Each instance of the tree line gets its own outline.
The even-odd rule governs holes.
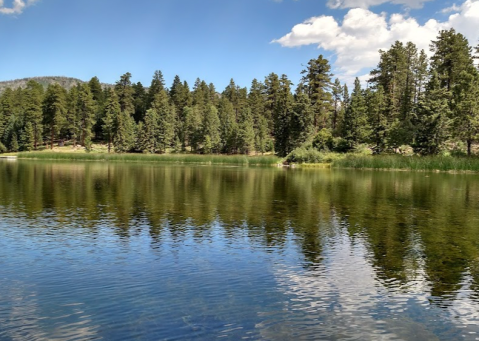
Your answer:
[[[365,144],[376,153],[396,152],[406,145],[421,155],[436,154],[446,148],[461,146],[471,155],[473,143],[479,138],[479,73],[474,63],[474,50],[462,34],[452,29],[439,32],[436,40],[430,43],[431,57],[411,43],[396,42],[386,51],[380,50],[380,62],[372,72],[366,88],[362,88],[360,80],[356,78],[352,92],[336,78],[333,82],[330,64],[322,55],[309,61],[296,88],[286,75],[269,74],[262,82],[254,78],[249,89],[237,86],[233,79],[221,94],[213,85],[197,78],[191,90],[188,83],[176,76],[171,87],[167,88],[161,71],[156,71],[148,89],[140,83],[132,83],[130,73],[123,74],[113,87],[103,87],[97,77],[67,90],[58,84],[49,85],[46,89],[34,80],[30,80],[24,89],[6,89],[0,96],[0,151],[29,151],[67,141],[91,151],[93,140],[108,144],[108,151],[156,153],[177,152],[244,154],[273,152],[280,156],[285,156],[298,147],[327,151],[347,152]]]

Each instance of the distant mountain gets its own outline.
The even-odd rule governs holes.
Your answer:
[[[35,77],[19,79],[7,81],[0,81],[0,93],[2,93],[6,88],[10,88],[14,89],[19,88],[25,88],[29,80],[34,80],[42,85],[46,88],[48,85],[57,83],[63,87],[68,90],[78,84],[84,83],[86,82],[76,78],[59,76],[47,76],[45,77]],[[114,87],[110,84],[106,84],[102,83],[102,87]]]

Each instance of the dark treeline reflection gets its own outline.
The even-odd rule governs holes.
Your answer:
[[[253,240],[276,250],[283,250],[288,241],[295,240],[303,253],[306,266],[314,266],[322,261],[325,243],[330,243],[338,233],[348,233],[351,243],[364,243],[378,279],[386,285],[392,280],[406,287],[422,275],[433,296],[443,297],[442,305],[454,299],[454,295],[468,283],[475,299],[479,288],[479,178],[475,175],[459,175],[419,173],[324,170],[287,170],[271,168],[249,168],[137,164],[67,163],[0,162],[0,209],[14,215],[21,214],[34,221],[47,215],[56,222],[58,228],[75,226],[90,228],[93,235],[108,221],[122,238],[148,230],[154,243],[160,243],[165,234],[180,242],[191,232],[198,239],[209,238],[218,225],[227,240],[233,241],[238,232],[245,233]]]

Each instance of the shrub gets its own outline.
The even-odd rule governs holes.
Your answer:
[[[467,156],[467,148],[464,142],[460,141],[459,141],[455,143],[453,147],[450,151],[450,155],[453,156],[459,157],[462,156]]]
[[[333,139],[333,150],[336,152],[341,153],[345,153],[349,152],[352,148],[348,141],[340,137]]]
[[[330,130],[328,129],[321,129],[317,135],[315,137],[312,143],[313,147],[320,151],[332,151],[334,147],[334,141],[333,136]]]
[[[366,144],[360,144],[354,148],[354,152],[355,154],[364,155],[372,155],[373,153],[373,152],[370,147]]]
[[[322,153],[315,149],[308,149],[300,147],[294,150],[286,157],[286,161],[290,163],[319,163],[323,162],[324,156]]]
[[[414,150],[411,146],[407,145],[402,145],[397,149],[399,149],[399,153],[406,156],[410,156],[414,155]]]

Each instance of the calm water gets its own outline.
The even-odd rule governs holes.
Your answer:
[[[286,170],[280,169],[138,164],[15,162],[0,161],[0,340],[344,340],[479,340],[479,175],[323,170]]]

